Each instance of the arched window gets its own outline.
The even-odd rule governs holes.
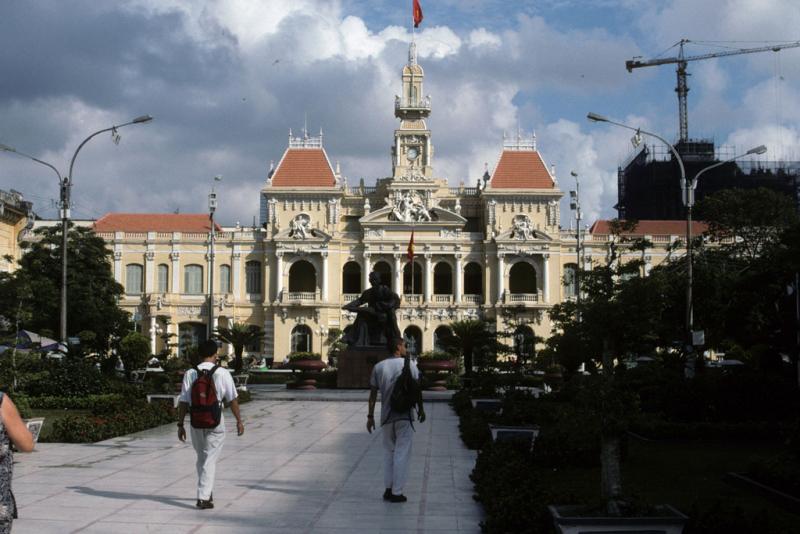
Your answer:
[[[565,298],[575,297],[577,293],[577,280],[576,276],[577,264],[566,264],[564,268],[563,285]]]
[[[409,355],[415,358],[422,352],[422,334],[419,328],[415,326],[408,326],[403,333]]]
[[[313,265],[309,262],[305,260],[300,260],[294,262],[291,266],[289,272],[289,292],[315,292],[317,287],[316,276],[316,271]]]
[[[169,293],[169,266],[166,264],[159,264],[157,268],[157,291],[161,293]]]
[[[422,277],[423,269],[419,262],[413,262],[415,263],[408,262],[405,266],[403,272],[403,294],[422,294],[424,290],[422,282]],[[412,281],[412,270],[413,272],[413,284]]]
[[[433,281],[433,290],[434,294],[452,294],[453,290],[452,267],[446,262],[439,262],[434,266]]]
[[[342,273],[342,294],[354,294],[361,293],[362,290],[361,285],[361,267],[357,262],[351,261],[344,265]]]
[[[219,269],[219,292],[225,294],[231,293],[231,270],[230,266],[226,265],[221,265]]]
[[[537,292],[536,272],[532,265],[524,261],[519,261],[512,266],[509,272],[509,291],[513,294],[533,294]]]
[[[307,325],[297,325],[292,329],[291,336],[291,352],[312,352],[312,331]]]
[[[261,282],[262,278],[261,273],[261,263],[257,261],[247,261],[245,266],[246,272],[246,293],[251,294],[260,294],[262,285]]]
[[[391,288],[392,286],[391,280],[392,276],[392,268],[387,262],[383,261],[379,261],[373,266],[373,271],[378,273],[380,276],[381,284],[387,286]]]
[[[434,351],[445,351],[446,347],[446,342],[442,341],[452,336],[452,332],[450,328],[446,326],[440,326],[433,332]]]
[[[184,293],[189,294],[203,294],[203,267],[200,265],[193,264],[185,266],[184,271]]]
[[[143,291],[143,267],[139,264],[128,264],[126,267],[126,279],[125,290],[127,294],[141,294]]]
[[[469,262],[464,269],[464,293],[471,295],[483,295],[483,277],[482,270],[479,264],[475,262]]]

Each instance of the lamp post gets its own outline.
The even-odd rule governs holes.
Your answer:
[[[208,319],[209,323],[208,328],[208,339],[212,338],[214,334],[214,257],[215,231],[214,214],[217,207],[217,196],[215,191],[215,187],[212,183],[212,189],[208,196],[208,202],[210,226],[210,240],[209,281]],[[218,175],[214,177],[214,182],[218,182],[222,180],[222,176]]]
[[[682,159],[674,146],[661,136],[657,134],[611,120],[601,115],[591,112],[587,113],[587,119],[593,122],[604,122],[627,129],[634,131],[636,133],[631,140],[635,148],[640,144],[642,135],[653,137],[659,140],[667,146],[678,163],[680,171],[680,183],[683,193],[685,202],[689,195],[690,184],[686,180],[685,168]],[[692,343],[692,276],[691,243],[687,243],[687,269],[688,275],[686,294],[685,327],[685,333],[687,346],[691,351]],[[691,220],[687,217],[687,236],[690,232]]]
[[[116,130],[122,127],[134,124],[146,123],[152,120],[151,115],[142,115],[126,123],[96,131],[82,141],[75,151],[70,162],[68,177],[63,178],[57,169],[52,165],[27,154],[18,151],[5,145],[0,145],[0,150],[15,153],[51,168],[58,176],[60,188],[60,216],[62,223],[62,257],[61,290],[59,333],[59,341],[67,348],[67,276],[68,262],[67,258],[68,240],[68,228],[70,213],[70,194],[72,185],[73,167],[78,154],[85,144],[97,135],[107,132],[112,132],[112,140],[118,145],[120,137]]]
[[[582,214],[580,205],[579,188],[579,175],[574,170],[569,173],[575,178],[576,184],[576,189],[569,192],[570,196],[570,209],[574,210],[577,223],[576,232],[576,262],[575,281],[576,301],[578,309],[580,309],[581,295],[580,290],[580,272],[583,265],[581,257],[581,224]],[[580,311],[578,311],[578,320],[580,320]]]

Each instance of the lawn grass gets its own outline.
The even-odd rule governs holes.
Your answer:
[[[77,410],[55,409],[31,409],[31,417],[44,417],[45,419],[38,439],[43,442],[49,441],[53,426],[56,420],[63,418],[70,415],[88,415],[92,412],[89,410]]]
[[[672,440],[666,441],[643,441],[629,437],[627,458],[623,461],[623,487],[625,495],[632,495],[652,504],[670,504],[688,515],[695,504],[706,510],[719,502],[730,508],[739,507],[750,516],[765,511],[773,527],[786,532],[800,532],[800,518],[759,495],[744,488],[730,485],[723,480],[728,471],[744,472],[753,458],[774,455],[781,447],[781,443],[767,440],[751,441]],[[549,471],[541,475],[547,485],[567,491],[588,502],[595,502],[599,498],[600,484],[599,469],[568,468]]]

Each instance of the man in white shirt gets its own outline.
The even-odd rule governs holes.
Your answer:
[[[394,386],[403,369],[407,352],[405,341],[401,338],[393,342],[393,355],[375,365],[371,374],[370,383],[371,388],[368,406],[367,429],[370,434],[375,428],[374,410],[379,389],[381,394],[381,422],[383,434],[384,456],[384,492],[383,499],[395,503],[408,501],[402,492],[407,478],[411,453],[413,432],[413,409],[399,414],[390,407],[390,400]],[[424,422],[426,418],[422,402],[422,395],[420,390],[416,403],[419,422]],[[415,362],[410,362],[411,375],[415,380],[419,380],[419,372]]]
[[[197,455],[196,465],[198,476],[197,507],[201,509],[213,509],[213,487],[216,463],[221,451],[225,436],[224,415],[217,426],[213,428],[191,428],[191,440]],[[244,433],[244,428],[241,418],[237,399],[238,395],[232,376],[226,368],[218,367],[212,376],[218,401],[228,403],[237,422],[237,432],[240,437]],[[178,419],[178,439],[185,443],[186,437],[184,418],[191,405],[191,388],[198,375],[197,370],[193,368],[185,372],[179,398]],[[216,366],[217,343],[212,340],[207,340],[198,347],[199,357],[203,360],[196,368],[210,371]]]

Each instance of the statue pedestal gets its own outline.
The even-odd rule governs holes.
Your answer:
[[[385,348],[365,348],[361,349],[347,349],[340,353],[337,363],[337,388],[342,389],[362,389],[369,388],[369,381],[372,370],[375,364],[390,356],[388,352]]]

